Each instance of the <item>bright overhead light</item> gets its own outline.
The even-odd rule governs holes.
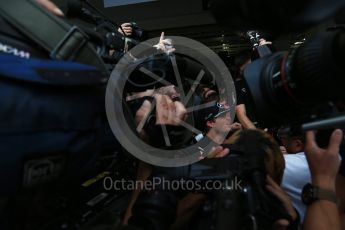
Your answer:
[[[104,0],[104,7],[113,7],[127,5],[133,4],[144,3],[149,2],[156,1],[158,0]]]

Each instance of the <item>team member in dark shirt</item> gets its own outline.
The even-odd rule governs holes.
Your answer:
[[[253,107],[251,100],[251,96],[247,86],[243,77],[243,73],[244,69],[251,61],[250,57],[251,53],[245,53],[236,57],[235,64],[237,68],[237,71],[235,75],[235,85],[237,98],[236,115],[236,119],[240,122],[244,129],[255,129],[256,125]]]

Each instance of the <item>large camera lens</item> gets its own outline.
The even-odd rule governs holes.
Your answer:
[[[343,88],[345,81],[344,53],[345,49],[345,34],[342,28],[333,31],[329,31],[316,36],[291,53],[285,52],[279,52],[257,60],[248,66],[244,71],[244,75],[253,98],[259,121],[266,127],[269,127],[286,123],[302,122],[316,107],[330,101],[341,100],[345,100],[345,92]]]

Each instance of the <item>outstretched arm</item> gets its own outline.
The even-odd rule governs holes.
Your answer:
[[[317,144],[315,140],[315,135],[313,131],[308,131],[306,135],[306,148],[305,153],[308,161],[312,179],[312,184],[324,190],[335,192],[335,186],[336,176],[340,165],[339,150],[339,146],[342,140],[343,135],[341,130],[337,129],[332,134],[330,139],[328,149],[321,149]],[[325,229],[330,230],[340,230],[340,223],[337,204],[328,200],[318,199],[308,206],[304,223],[304,230],[321,230]]]

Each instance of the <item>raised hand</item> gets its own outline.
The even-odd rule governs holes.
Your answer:
[[[164,32],[162,32],[160,38],[159,43],[153,46],[155,47],[159,50],[163,51],[164,53],[169,54],[173,53],[173,52],[177,49],[173,48],[172,41],[171,39],[165,39],[164,34]]]
[[[306,134],[306,147],[305,152],[308,162],[312,178],[312,183],[324,189],[331,190],[335,190],[335,179],[339,169],[341,161],[339,155],[339,147],[341,143],[343,135],[342,131],[340,129],[336,129],[332,134],[330,139],[328,149],[323,149],[318,146],[315,140],[315,133],[312,131],[308,131]]]
[[[131,36],[133,31],[131,23],[123,23],[122,25],[121,23],[121,28],[118,29],[118,30],[121,34],[126,33],[123,35],[130,36]],[[122,27],[122,31],[121,29]]]

